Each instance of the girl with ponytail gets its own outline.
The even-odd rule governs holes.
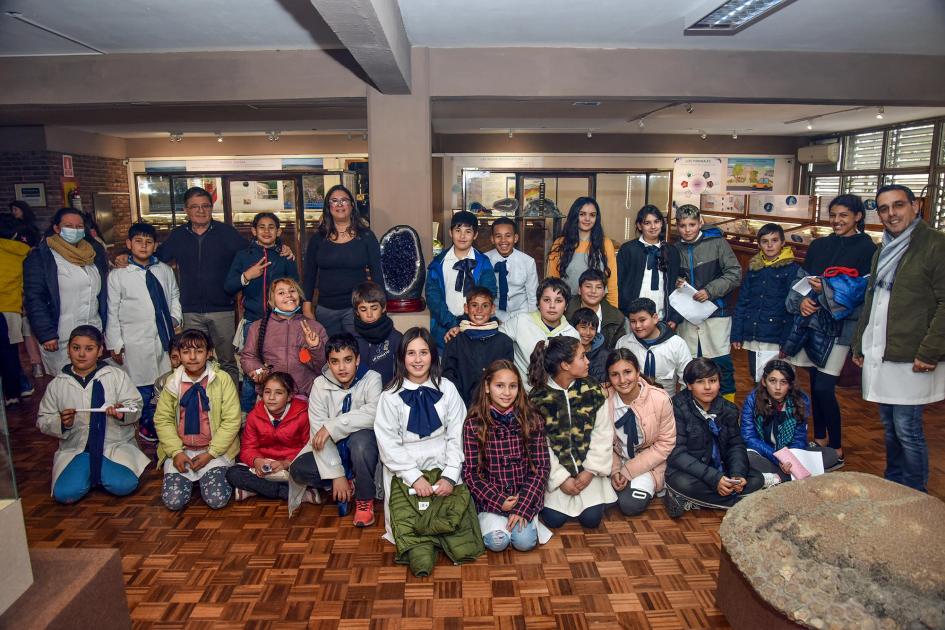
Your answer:
[[[529,381],[532,387],[529,398],[544,423],[551,460],[548,488],[554,488],[546,492],[541,517],[546,526],[557,529],[571,519],[576,519],[585,528],[595,528],[602,522],[605,506],[616,501],[617,497],[609,481],[612,465],[614,425],[607,412],[605,395],[600,385],[588,378],[588,361],[579,340],[561,336],[536,344],[529,367]]]
[[[313,382],[326,362],[325,347],[327,340],[327,334],[323,326],[315,320],[304,316],[301,311],[301,289],[296,281],[290,278],[280,278],[272,283],[269,292],[269,311],[265,316],[252,324],[247,335],[246,343],[240,355],[240,362],[244,375],[257,383],[257,392],[261,393],[261,386],[271,372],[285,372],[292,376],[295,386],[293,394],[307,398]]]

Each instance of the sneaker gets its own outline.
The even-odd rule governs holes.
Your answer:
[[[4,399],[4,402],[5,406],[11,406],[19,404],[20,401],[19,398],[13,397],[14,398],[10,398]]]
[[[156,443],[159,441],[154,429],[140,426],[138,432],[138,436],[144,441],[151,444]]]
[[[825,472],[830,472],[838,470],[845,466],[845,461],[844,457],[839,457],[836,463],[832,467],[825,469]]]
[[[319,490],[316,488],[308,487],[303,495],[302,501],[308,503],[317,504],[319,505],[323,503],[323,499]]]
[[[667,489],[663,497],[663,503],[668,515],[672,519],[677,519],[681,517],[687,509],[684,504],[680,499],[672,490]]]
[[[764,479],[764,483],[763,488],[768,488],[781,483],[781,479],[778,474],[772,473],[762,473]]]
[[[20,397],[27,397],[31,396],[35,392],[34,387],[26,376],[21,374],[20,386],[21,390]]]
[[[234,491],[233,497],[235,501],[240,502],[245,500],[253,496],[256,496],[256,492],[251,491],[240,488],[236,488]]]
[[[370,499],[366,500],[355,500],[356,509],[353,519],[353,523],[355,527],[369,527],[375,523],[374,508],[374,501]]]
[[[35,378],[42,378],[45,376],[43,366],[40,364],[34,364],[32,367],[32,376]]]

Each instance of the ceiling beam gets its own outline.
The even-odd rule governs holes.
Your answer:
[[[409,94],[411,82],[410,46],[397,0],[311,0],[312,4],[357,62],[378,91],[385,94]]]

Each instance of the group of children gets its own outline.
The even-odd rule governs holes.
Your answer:
[[[482,255],[472,246],[479,222],[470,212],[455,213],[450,229],[454,244],[431,262],[426,286],[432,326],[395,332],[382,286],[366,281],[352,295],[356,334],[326,335],[322,325],[304,315],[294,265],[283,265],[278,251],[279,219],[265,212],[255,217],[253,247],[234,261],[226,290],[243,291],[243,323],[236,337],[244,379],[242,393],[214,361],[213,341],[201,330],[180,331],[180,310],[173,274],[153,258],[155,239],[151,226],[136,223],[127,236],[132,265],[109,278],[109,331],[83,325],[72,332],[67,346],[70,363],[47,387],[37,422],[40,430],[61,440],[54,460],[52,492],[58,502],[76,502],[96,485],[117,496],[133,492],[150,459],[136,445],[134,427],[157,442],[157,464],[164,476],[162,498],[169,510],[184,510],[197,482],[202,499],[214,510],[254,495],[287,501],[290,513],[329,492],[344,516],[354,500],[354,526],[373,525],[375,497],[384,496],[385,537],[397,546],[397,558],[418,575],[429,574],[440,549],[456,563],[474,559],[485,550],[532,549],[571,519],[594,529],[613,503],[626,515],[638,515],[660,494],[671,518],[698,506],[728,508],[744,494],[790,479],[790,466],[779,463],[773,452],[785,447],[821,450],[827,468],[842,464],[835,451],[806,443],[810,401],[797,387],[793,366],[782,359],[769,362],[741,412],[727,396],[734,391],[729,342],[760,352],[780,340],[739,318],[777,297],[782,307],[796,269],[778,226],[762,229],[762,251],[749,269],[745,286],[774,269],[780,290],[767,277],[740,296],[735,327],[726,300],[742,275],[726,242],[688,205],[678,210],[679,244],[665,243],[665,220],[658,209],[646,205],[637,218],[641,237],[622,246],[611,269],[629,271],[618,283],[621,300],[609,300],[610,270],[568,262],[567,273],[579,273],[573,298],[567,277],[538,279],[535,261],[517,249],[516,223],[500,219],[492,225],[493,250]],[[694,327],[670,306],[669,294],[684,280],[695,286],[697,300],[719,304],[712,318]],[[102,361],[107,346],[120,368]]]

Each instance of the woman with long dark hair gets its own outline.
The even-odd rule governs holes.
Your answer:
[[[666,220],[660,209],[653,205],[645,205],[637,212],[636,225],[640,238],[628,241],[621,246],[616,257],[616,264],[619,292],[619,309],[629,317],[628,305],[634,300],[641,297],[652,299],[656,306],[659,319],[674,329],[682,319],[669,304],[669,295],[675,290],[681,264],[679,250],[674,247],[666,247]]]
[[[613,242],[604,235],[599,204],[593,197],[578,197],[572,204],[564,224],[562,236],[555,240],[549,253],[546,276],[562,278],[567,283],[572,295],[578,295],[579,279],[584,271],[591,268],[601,271],[607,280],[607,300],[613,307],[618,307],[618,284],[616,255]]]
[[[318,231],[309,241],[304,260],[304,310],[308,317],[315,318],[314,310],[317,306],[317,319],[325,328],[329,336],[342,332],[355,333],[351,297],[353,289],[366,280],[371,280],[383,286],[379,244],[377,238],[360,215],[354,196],[344,185],[332,186],[326,193],[322,218]]]

